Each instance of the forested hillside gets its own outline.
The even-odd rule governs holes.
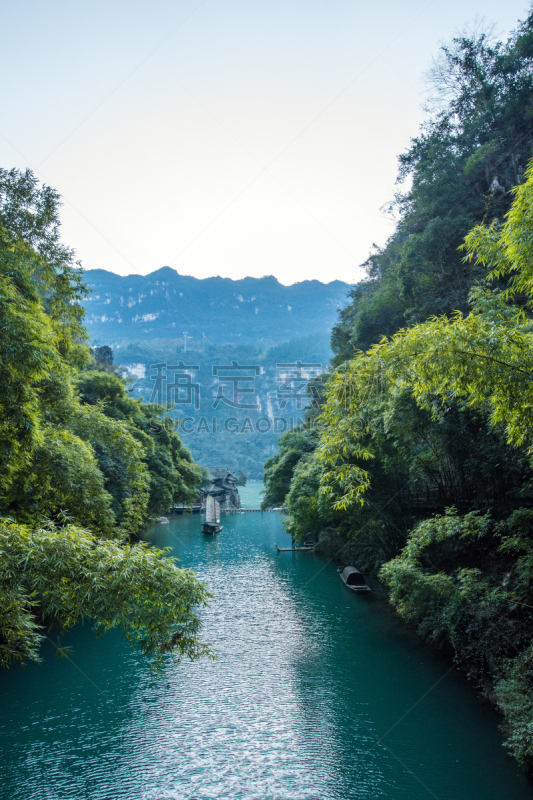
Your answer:
[[[475,280],[483,277],[484,271],[458,249],[474,223],[503,218],[510,205],[512,187],[522,182],[526,164],[531,155],[532,127],[531,123],[532,89],[531,61],[533,57],[530,24],[527,20],[507,43],[494,42],[483,34],[475,38],[461,37],[443,49],[430,74],[430,88],[436,110],[428,118],[419,135],[400,158],[399,180],[411,184],[408,191],[397,195],[392,205],[399,217],[397,228],[384,249],[372,253],[366,264],[368,279],[352,291],[352,302],[342,311],[333,335],[336,363],[351,358],[357,349],[366,349],[383,335],[390,335],[403,326],[423,321],[430,316],[468,310],[469,291]]]
[[[262,350],[285,341],[317,333],[329,333],[336,319],[337,311],[345,304],[350,286],[340,281],[324,284],[317,281],[304,281],[288,286],[281,284],[272,276],[234,280],[217,277],[202,279],[180,275],[168,266],[146,276],[135,275],[121,276],[102,270],[88,270],[83,275],[91,292],[83,301],[86,311],[86,324],[91,337],[96,343],[114,345],[126,342],[154,342],[155,347],[183,345],[185,331],[189,346],[201,348],[207,345],[246,344]]]
[[[398,226],[386,246],[368,257],[368,278],[355,289],[333,333],[334,364],[319,411],[308,413],[308,425],[281,438],[279,452],[266,462],[266,505],[287,505],[286,529],[299,538],[312,531],[319,540],[318,550],[343,563],[351,563],[382,576],[399,611],[428,640],[448,653],[503,714],[508,749],[531,770],[533,766],[533,590],[533,425],[531,388],[533,373],[533,277],[533,18],[531,14],[506,43],[492,41],[485,34],[460,37],[443,49],[431,73],[433,108],[419,135],[400,159],[400,182],[409,188],[395,198]]]
[[[131,389],[133,396],[149,402],[156,388],[158,370],[156,364],[176,365],[180,361],[189,368],[190,380],[189,391],[181,390],[177,393],[168,388],[177,379],[184,382],[187,378],[183,367],[177,374],[167,367],[164,371],[166,378],[161,387],[165,403],[174,404],[167,414],[179,427],[181,440],[187,445],[196,461],[205,467],[223,465],[255,479],[262,478],[265,461],[274,453],[280,433],[301,423],[304,413],[302,407],[308,402],[305,391],[306,381],[297,379],[295,370],[291,371],[293,392],[281,392],[280,375],[289,373],[291,363],[295,368],[298,361],[313,366],[312,371],[317,374],[326,369],[332,355],[328,334],[315,333],[265,350],[252,345],[195,345],[184,354],[182,347],[154,346],[153,342],[132,343],[114,350],[115,361],[127,369],[132,379]],[[239,377],[238,389],[252,389],[251,393],[243,393],[219,382],[213,372],[218,366],[240,364],[244,369],[221,370]],[[217,400],[218,389],[223,389],[228,402]]]
[[[109,348],[92,351],[86,343],[82,303],[87,291],[73,252],[59,242],[58,195],[48,187],[40,187],[31,172],[0,170],[0,354],[2,374],[0,389],[0,666],[6,666],[15,660],[39,658],[39,645],[50,629],[61,632],[88,617],[97,631],[118,626],[129,640],[159,664],[167,651],[194,657],[206,651],[198,639],[199,621],[194,608],[206,602],[206,589],[192,573],[181,570],[161,552],[134,541],[152,515],[167,511],[171,502],[195,499],[202,473],[172,427],[165,424],[165,408],[131,399],[126,383],[113,366]]]

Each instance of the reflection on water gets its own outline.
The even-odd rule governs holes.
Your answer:
[[[263,490],[264,486],[262,481],[249,480],[244,487],[238,487],[241,500],[241,504],[242,508],[260,508],[263,497]]]
[[[495,800],[502,797],[533,800],[533,793],[514,762],[502,750],[496,715],[482,704],[456,671],[439,681],[449,667],[396,623],[375,592],[366,598],[352,595],[337,577],[335,567],[307,553],[275,553],[274,542],[287,544],[278,513],[226,515],[223,532],[214,538],[201,536],[199,516],[174,519],[170,526],[156,526],[148,533],[151,542],[172,547],[184,566],[195,568],[211,587],[216,599],[205,613],[204,637],[218,648],[218,660],[168,666],[160,677],[152,681],[145,661],[130,651],[115,633],[96,641],[87,627],[75,630],[67,642],[73,645],[73,663],[54,660],[52,645],[45,649],[45,663],[0,674],[2,711],[0,738],[3,754],[3,776],[0,797],[12,800],[86,800],[211,800],[313,800],[384,799]],[[257,507],[253,484],[241,493],[248,506]],[[403,716],[434,683],[435,687],[407,716]]]

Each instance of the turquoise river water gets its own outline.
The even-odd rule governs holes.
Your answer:
[[[113,632],[97,642],[87,625],[72,632],[65,642],[73,647],[71,660],[55,660],[52,644],[44,648],[44,663],[5,671],[0,676],[0,744],[2,755],[1,800],[356,800],[533,800],[533,792],[513,760],[502,749],[497,715],[481,702],[462,676],[420,642],[394,618],[376,584],[369,596],[355,596],[341,583],[334,564],[308,553],[277,553],[274,544],[289,544],[278,513],[226,515],[223,530],[216,538],[201,536],[199,516],[173,518],[171,524],[151,527],[146,538],[160,546],[170,546],[183,566],[195,568],[216,597],[204,614],[204,637],[218,649],[218,660],[168,665],[159,678],[152,680],[147,663]],[[246,487],[241,496],[249,507],[258,505],[259,484]]]

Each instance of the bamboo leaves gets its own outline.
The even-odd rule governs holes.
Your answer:
[[[117,626],[129,642],[150,658],[155,667],[161,667],[166,653],[172,653],[179,659],[184,657],[195,658],[210,653],[209,647],[199,641],[201,622],[196,609],[206,604],[210,596],[204,584],[189,570],[181,570],[166,552],[152,549],[143,543],[132,545],[97,539],[89,532],[73,525],[60,529],[50,526],[35,529],[3,520],[0,524],[0,592],[3,600],[0,611],[0,665],[6,666],[15,660],[26,658],[38,659],[38,646],[45,633],[34,617],[37,606],[43,623],[64,632],[83,619],[90,619],[97,630],[104,632]]]

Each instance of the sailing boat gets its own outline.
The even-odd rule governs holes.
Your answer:
[[[220,503],[212,495],[208,495],[206,501],[206,520],[203,526],[202,532],[205,534],[212,535],[217,533],[224,527],[220,525]]]

